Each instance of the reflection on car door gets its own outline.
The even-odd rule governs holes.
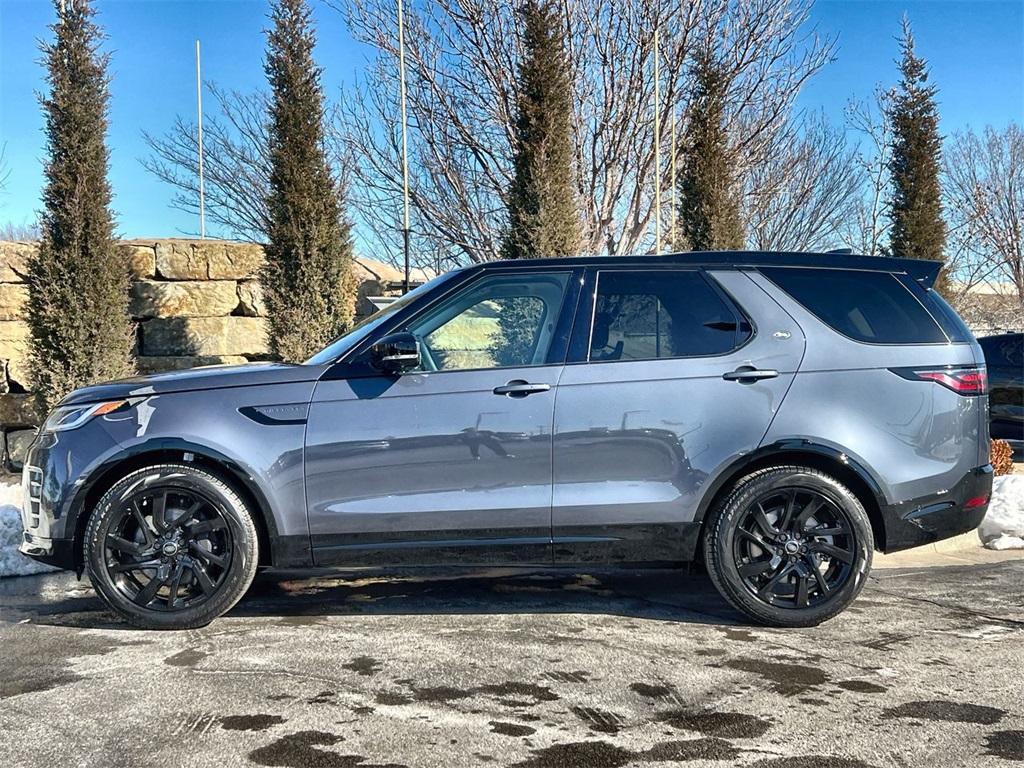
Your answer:
[[[562,366],[580,280],[570,281],[571,271],[487,273],[399,329],[411,331],[420,341],[423,369],[405,375],[320,381],[310,408],[306,450],[307,506],[315,560],[319,564],[396,563],[406,557],[417,562],[489,562],[493,560],[550,563],[551,437],[555,388]]]
[[[559,383],[555,407],[553,529],[555,561],[639,561],[682,560],[692,552],[700,525],[694,521],[702,488],[714,473],[737,457],[759,445],[797,370],[804,348],[803,335],[794,320],[740,271],[723,271],[707,276],[696,270],[659,268],[648,270],[601,270],[589,276],[585,295],[594,294],[591,323],[577,323],[569,359]]]

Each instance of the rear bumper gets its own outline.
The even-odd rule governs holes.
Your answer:
[[[981,523],[988,509],[993,479],[992,465],[987,464],[971,471],[952,487],[924,497],[885,506],[881,510],[885,531],[883,552],[893,552],[919,546],[948,538],[973,530]],[[983,496],[984,503],[977,502]]]

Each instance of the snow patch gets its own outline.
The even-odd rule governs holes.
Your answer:
[[[18,550],[23,538],[23,525],[21,517],[22,493],[20,479],[9,479],[5,478],[0,481],[0,577],[27,575],[56,570],[50,567],[24,556]]]
[[[986,548],[993,549],[1024,549],[1024,475],[1014,474],[994,478],[991,500],[985,518],[979,527],[979,535]]]

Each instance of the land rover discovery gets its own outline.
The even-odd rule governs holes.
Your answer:
[[[657,256],[554,259],[488,263],[452,271],[399,298],[301,365],[260,364],[192,369],[92,386],[73,392],[48,416],[28,454],[24,474],[24,554],[87,575],[106,604],[137,626],[184,629],[208,623],[239,602],[260,567],[486,564],[541,566],[672,564],[701,559],[723,598],[755,621],[781,626],[817,625],[847,607],[865,583],[874,552],[906,549],[973,529],[985,515],[991,489],[985,359],[967,327],[931,287],[939,266],[932,262],[827,254],[716,252]]]

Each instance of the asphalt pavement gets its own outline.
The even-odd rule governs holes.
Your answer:
[[[428,573],[263,575],[238,608],[204,629],[184,632],[148,632],[125,628],[88,589],[66,574],[0,580],[0,766],[269,766],[345,768],[392,766],[519,766],[525,768],[740,765],[761,768],[907,768],[911,766],[1010,766],[1024,759],[1024,559],[991,564],[877,570],[852,608],[820,628],[775,631],[749,624],[718,597],[704,574],[673,571],[437,571]]]

